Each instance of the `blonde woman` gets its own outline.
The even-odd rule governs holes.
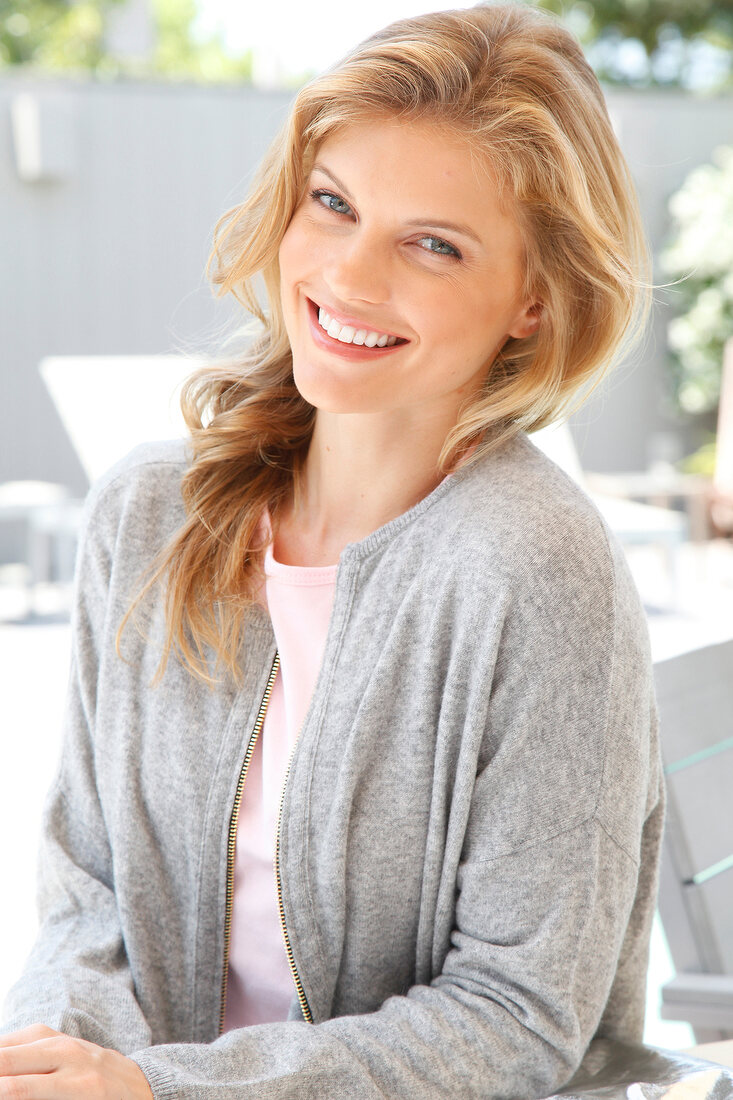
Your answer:
[[[151,445],[122,461],[92,492],[79,564],[72,682],[63,760],[48,803],[42,859],[41,932],[23,976],[10,995],[0,1054],[0,1097],[223,1098],[543,1097],[569,1079],[593,1036],[639,1039],[662,810],[650,662],[643,615],[621,554],[589,500],[526,438],[588,390],[634,328],[643,298],[644,249],[634,194],[596,81],[574,40],[553,22],[524,7],[480,5],[393,24],[303,89],[248,198],[219,225],[212,264],[214,281],[259,319],[260,330],[243,362],[194,376],[187,388],[188,446]],[[269,301],[261,308],[252,285],[261,272]]]

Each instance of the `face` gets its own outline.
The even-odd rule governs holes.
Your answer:
[[[522,300],[523,246],[518,223],[502,202],[496,181],[465,140],[429,121],[411,122],[383,119],[348,125],[320,145],[305,194],[286,231],[279,252],[282,309],[292,350],[295,382],[303,397],[318,409],[338,413],[402,412],[410,417],[433,416],[455,423],[461,405],[482,384],[493,358],[509,336],[526,337],[538,327],[538,309]]]

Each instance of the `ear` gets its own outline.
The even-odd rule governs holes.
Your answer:
[[[524,308],[517,314],[511,327],[507,332],[507,336],[522,339],[532,335],[539,328],[542,312],[542,307],[540,303],[532,303]]]

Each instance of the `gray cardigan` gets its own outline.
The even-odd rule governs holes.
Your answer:
[[[41,928],[35,948],[6,1005],[6,1031],[37,1021],[134,1055],[158,1100],[457,1098],[543,1097],[569,1078],[593,1036],[636,1040],[641,1034],[648,942],[654,905],[663,802],[648,640],[644,618],[622,554],[584,494],[522,435],[498,453],[462,470],[412,509],[343,552],[323,663],[285,787],[279,850],[283,911],[299,988],[288,1021],[218,1034],[225,941],[227,836],[240,768],[275,655],[267,613],[252,611],[241,652],[242,686],[203,687],[173,658],[159,686],[150,686],[160,654],[161,600],[153,600],[142,632],[127,630],[121,661],[113,647],[118,624],[153,554],[182,523],[183,447],[164,443],[136,450],[91,491],[79,560],[71,682],[62,761],[47,803],[40,875]]]

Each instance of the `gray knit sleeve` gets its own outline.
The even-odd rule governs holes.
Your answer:
[[[72,624],[72,654],[61,763],[45,805],[38,875],[39,933],[22,975],[9,992],[5,1003],[2,1030],[5,1034],[36,1023],[125,1052],[150,1042],[151,1031],[137,1002],[120,928],[114,886],[114,870],[96,783],[94,738],[100,643],[105,625],[114,531],[110,495],[102,485],[88,499],[78,558]]]

